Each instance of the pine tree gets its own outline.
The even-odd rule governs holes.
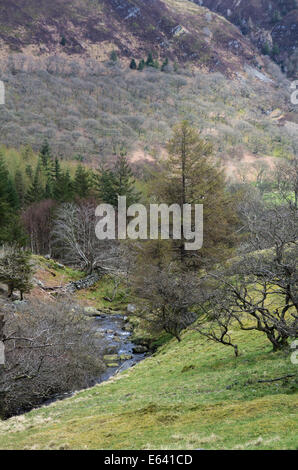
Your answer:
[[[29,188],[26,195],[26,202],[30,204],[31,203],[40,201],[44,198],[45,194],[45,193],[42,181],[42,175],[41,164],[40,159],[37,165],[32,183],[29,187]]]
[[[164,71],[165,71],[169,63],[168,58],[166,58],[163,62],[161,68],[162,73]]]
[[[25,186],[23,176],[20,170],[16,170],[14,182],[16,191],[18,196],[19,204],[21,208],[24,206],[25,198]]]
[[[72,201],[73,197],[73,186],[69,171],[68,169],[66,172],[61,172],[59,176],[56,181],[53,195],[54,199],[60,202],[68,202]]]
[[[110,60],[113,62],[117,62],[118,58],[117,53],[115,50],[113,50],[110,55]]]
[[[52,157],[51,150],[49,144],[47,140],[45,140],[40,150],[40,155],[43,167],[46,169],[48,168],[48,165]]]
[[[3,155],[4,154],[0,153],[0,242],[7,240],[7,232],[6,234],[7,226],[9,225],[12,213],[10,205],[8,199],[8,186],[9,176],[8,171],[5,164]]]
[[[115,188],[115,178],[113,172],[109,169],[100,169],[99,173],[94,176],[94,185],[95,189],[98,194],[101,201],[105,203],[110,204],[116,207],[118,202],[117,195]]]
[[[89,196],[90,192],[91,184],[90,175],[88,171],[81,165],[78,165],[75,175],[74,182],[74,194],[80,198],[85,198]]]
[[[138,65],[138,70],[141,71],[143,70],[145,66],[145,62],[144,59],[141,59],[141,60]]]
[[[130,69],[135,70],[137,69],[137,65],[135,59],[133,58],[130,63]]]
[[[127,200],[127,205],[130,205],[138,201],[140,196],[137,192],[135,188],[135,182],[132,171],[125,156],[119,156],[115,164],[113,171],[115,192],[117,196],[126,196]]]
[[[150,52],[148,55],[145,65],[150,67],[154,67],[154,62],[152,53]]]
[[[7,194],[7,201],[11,208],[15,210],[19,210],[20,208],[20,202],[18,194],[16,190],[15,183],[11,178],[8,179]]]

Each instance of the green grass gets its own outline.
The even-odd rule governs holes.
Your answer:
[[[108,309],[120,311],[126,311],[127,304],[133,300],[130,295],[126,287],[122,284],[119,285],[117,289],[116,294],[112,302],[105,299],[109,298],[112,299],[115,285],[112,276],[106,275],[99,280],[95,285],[88,289],[77,292],[77,298],[83,301],[89,301],[95,308],[99,309]]]
[[[287,353],[272,353],[269,345],[261,333],[255,332],[245,333],[235,329],[233,336],[240,346],[241,355],[236,362],[231,349],[208,341],[193,331],[184,332],[182,344],[172,340],[163,345],[155,355],[106,383],[79,393],[71,398],[31,412],[25,415],[0,423],[0,449],[198,449],[297,449],[297,382],[295,378],[269,383],[257,383],[258,379],[270,379],[297,372],[297,366],[292,364]]]

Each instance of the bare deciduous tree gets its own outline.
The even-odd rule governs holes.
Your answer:
[[[198,285],[197,278],[192,273],[188,274],[175,271],[170,266],[166,269],[162,270],[154,266],[146,267],[146,272],[135,281],[135,289],[140,301],[140,307],[136,315],[144,320],[150,331],[157,332],[165,331],[173,336],[180,342],[181,340],[181,332],[195,321],[197,315],[193,310],[196,304],[198,297]]]
[[[3,305],[1,310],[5,310],[4,342],[6,351],[6,361],[5,366],[0,375],[1,417],[7,417],[24,410],[30,409],[56,394],[61,394],[91,385],[94,377],[100,376],[104,368],[101,356],[104,346],[103,341],[94,337],[94,331],[79,307],[68,301],[51,302],[47,304],[36,301],[17,306],[17,309]]]
[[[57,212],[52,235],[52,249],[66,264],[78,266],[89,274],[96,269],[111,272],[120,270],[121,262],[121,251],[117,242],[113,240],[108,240],[100,241],[96,236],[95,230],[96,222],[95,210],[96,204],[91,201],[83,201],[77,204],[71,203],[64,204]]]

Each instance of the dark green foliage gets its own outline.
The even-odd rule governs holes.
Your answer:
[[[67,42],[66,38],[63,36],[62,37],[60,43],[62,46],[65,46]]]
[[[117,203],[117,195],[115,189],[115,180],[113,172],[109,169],[102,169],[99,174],[95,176],[94,185],[97,192],[102,202],[106,203],[111,204],[116,207]]]
[[[114,167],[114,171],[115,189],[117,196],[127,196],[127,206],[137,202],[140,196],[136,191],[135,186],[135,182],[132,171],[125,156],[119,156]]]
[[[33,181],[28,190],[26,196],[26,202],[29,203],[37,202],[42,200],[45,196],[45,191],[43,187],[42,180],[42,170],[40,161],[39,161],[35,171]],[[49,188],[47,188],[48,192]]]
[[[279,55],[280,51],[279,46],[276,44],[275,44],[272,49],[271,54],[274,59],[277,55]]]
[[[262,47],[262,54],[265,55],[270,55],[270,45],[266,42]]]
[[[131,169],[125,156],[122,155],[118,157],[113,169],[101,169],[99,174],[95,176],[94,186],[100,198],[103,202],[108,203],[116,207],[118,203],[118,196],[127,196],[127,205],[130,205],[138,201],[140,196],[135,187],[135,183]]]
[[[80,198],[85,198],[89,196],[91,187],[91,183],[89,171],[86,170],[82,165],[78,165],[75,175],[74,182],[74,190],[75,196],[76,196]]]
[[[138,65],[138,70],[141,71],[143,70],[145,66],[145,62],[144,59],[141,59],[141,60]]]
[[[161,67],[161,71],[165,71],[167,67],[169,64],[168,58],[166,58],[163,62]]]
[[[29,292],[32,287],[31,282],[32,272],[32,268],[30,264],[30,252],[24,250],[17,244],[13,243],[13,244],[3,246],[0,255],[0,280],[8,286],[8,294],[10,298],[13,294],[14,290],[19,290],[21,295],[21,300],[23,297],[23,293]]]
[[[151,67],[155,67],[155,64],[152,53],[150,52],[148,55],[145,65]]]
[[[132,59],[130,63],[130,69],[135,70],[137,69],[137,65],[135,59]]]
[[[49,144],[47,140],[45,140],[41,148],[40,153],[41,161],[44,168],[47,169],[50,161],[52,157],[51,150]]]
[[[113,50],[110,55],[110,60],[113,62],[117,62],[118,58],[117,54],[115,50]]]

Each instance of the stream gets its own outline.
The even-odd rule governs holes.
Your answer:
[[[112,314],[101,314],[94,318],[94,325],[98,333],[103,335],[112,354],[103,357],[106,359],[107,369],[96,381],[97,384],[107,380],[118,372],[126,370],[142,360],[146,355],[146,353],[135,353],[133,349],[137,346],[131,341],[132,332],[125,329],[127,324],[124,317],[122,315]]]
[[[125,371],[145,358],[148,354],[148,352],[140,353],[135,353],[133,349],[137,346],[131,341],[132,332],[127,330],[127,326],[128,324],[124,316],[119,314],[100,314],[100,313],[92,319],[94,329],[98,336],[99,351],[102,339],[105,340],[109,354],[107,353],[104,357],[107,368],[101,376],[93,378],[93,386],[108,380],[119,372]],[[76,392],[70,392],[53,396],[43,402],[41,406],[46,406],[56,401],[71,397]]]

